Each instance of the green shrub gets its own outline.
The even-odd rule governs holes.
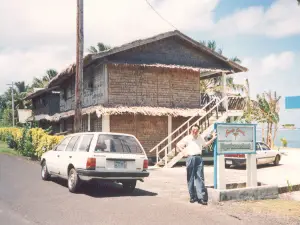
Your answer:
[[[18,151],[21,155],[33,158],[40,158],[43,153],[50,150],[62,140],[63,136],[53,136],[48,134],[49,130],[44,130],[40,128],[30,128],[28,125],[23,128],[10,127],[6,128],[0,128],[0,140],[6,142],[9,148],[12,148]]]
[[[287,147],[288,143],[286,139],[285,138],[281,138],[280,140],[282,144],[283,147]]]

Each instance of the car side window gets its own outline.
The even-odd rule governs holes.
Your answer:
[[[56,151],[64,151],[65,148],[71,138],[72,137],[68,137],[66,138],[57,146]]]
[[[261,144],[262,150],[270,150],[270,149],[266,144],[262,143]]]
[[[78,145],[79,136],[76,136],[72,137],[68,145],[67,146],[66,151],[75,151]]]
[[[82,140],[79,146],[79,151],[87,152],[88,151],[92,140],[94,135],[90,135],[92,134],[88,135],[84,135],[82,136]]]

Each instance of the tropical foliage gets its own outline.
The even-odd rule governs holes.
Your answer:
[[[201,93],[218,93],[222,91],[222,80],[221,76],[213,78],[202,80],[200,82],[200,89]],[[245,86],[240,84],[236,84],[233,77],[231,76],[227,76],[226,79],[226,86],[228,90],[226,91],[235,91],[244,92],[245,88]],[[223,51],[222,49],[217,47],[217,43],[213,40],[208,40],[210,41],[200,41],[200,43],[211,49],[213,51],[217,52],[217,53],[222,55]],[[236,63],[240,63],[242,62],[237,56],[230,58],[230,60]]]
[[[104,43],[99,42],[96,46],[90,46],[89,50],[88,48],[89,53],[94,54],[101,53],[99,52],[105,51],[110,49],[112,48],[108,45],[102,44]]]
[[[262,128],[262,141],[267,143],[269,146],[273,147],[276,137],[278,129],[278,125],[280,120],[279,115],[279,100],[282,98],[276,94],[278,93],[269,91],[270,92],[265,92],[256,96],[256,101],[251,101],[249,96],[247,96],[247,100],[245,109],[243,117],[246,122],[250,122],[255,121],[260,124],[261,124]],[[266,124],[266,129],[264,128]]]
[[[33,82],[31,88],[31,89],[36,88],[42,88],[46,87],[50,80],[55,77],[58,73],[57,71],[53,69],[48,69],[50,70],[47,70],[45,75],[41,78],[36,78],[36,76],[33,80]]]
[[[40,128],[34,128],[26,127],[22,128],[12,127],[6,128],[0,128],[0,140],[7,143],[8,147],[14,149],[20,154],[28,157],[35,158],[39,159],[43,153],[50,150],[62,140],[64,136],[53,136],[48,134],[48,132]]]
[[[31,109],[31,101],[28,101],[24,100],[28,93],[32,92],[34,88],[45,88],[51,79],[55,77],[58,73],[55,69],[50,69],[45,72],[45,74],[40,78],[34,78],[32,84],[30,85],[27,84],[23,81],[15,82],[13,87],[11,87],[0,96],[0,126],[11,126],[12,124],[12,92],[14,96],[14,115],[16,119],[17,117],[16,109]]]

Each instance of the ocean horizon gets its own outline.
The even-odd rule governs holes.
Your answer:
[[[281,138],[285,138],[287,141],[287,147],[294,148],[300,148],[300,128],[293,129],[279,128],[276,135],[275,142],[274,144],[277,146],[282,146],[282,144],[280,140]],[[262,141],[262,130],[261,128],[257,128],[257,141]],[[265,137],[266,135],[266,129],[265,131]]]

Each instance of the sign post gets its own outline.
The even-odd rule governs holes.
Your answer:
[[[289,97],[285,97],[285,109],[289,110],[294,109],[300,109],[300,96],[287,96]]]
[[[256,152],[256,124],[243,124],[221,123],[217,123],[214,125],[217,135],[217,139],[214,144],[214,189],[226,189],[225,170],[225,155],[236,154],[243,154],[247,155],[246,157],[247,175],[247,187],[253,187],[257,186],[257,175]]]

